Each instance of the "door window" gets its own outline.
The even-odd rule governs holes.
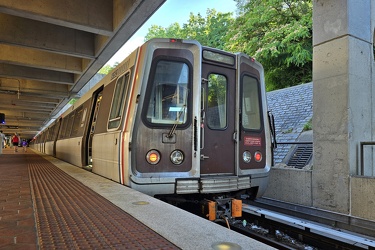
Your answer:
[[[227,86],[227,79],[225,76],[218,74],[210,74],[208,78],[207,113],[206,112],[207,120],[207,124],[210,129],[225,129],[227,126],[227,91],[228,93]]]
[[[125,100],[126,103],[126,98],[124,101],[124,96],[125,98],[128,90],[130,74],[128,73],[119,78],[116,84],[115,90],[113,98],[111,110],[109,119],[108,128],[109,129],[117,128],[120,124],[121,119],[123,111],[124,106],[123,104]]]
[[[247,75],[244,75],[243,78],[242,101],[242,125],[244,129],[255,130],[261,130],[261,118],[259,98],[259,90],[258,83],[256,79]]]

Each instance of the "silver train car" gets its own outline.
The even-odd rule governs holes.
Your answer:
[[[152,196],[167,195],[173,196],[196,195],[204,197],[217,195],[258,197],[263,194],[267,186],[273,151],[272,122],[267,109],[263,67],[251,57],[241,53],[235,54],[199,45],[198,41],[170,39],[151,39],[133,52],[111,72],[78,100],[58,119],[38,135],[31,145],[32,148],[65,161]]]

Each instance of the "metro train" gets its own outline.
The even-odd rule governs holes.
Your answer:
[[[39,134],[31,144],[33,149],[52,156],[152,196],[179,197],[190,197],[213,200],[217,197],[237,197],[253,198],[261,196],[267,187],[274,143],[272,116],[267,110],[266,96],[263,66],[254,59],[242,53],[231,53],[203,46],[198,41],[174,39],[151,39],[131,53],[128,57],[78,100],[46,129]]]

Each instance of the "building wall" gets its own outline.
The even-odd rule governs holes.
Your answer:
[[[358,1],[354,0],[314,0],[313,13],[313,43],[314,47],[313,56],[313,131],[314,155],[312,171],[283,168],[272,168],[270,175],[270,184],[265,194],[266,197],[331,211],[369,220],[375,220],[375,196],[373,191],[375,187],[374,154],[375,146],[370,146],[364,158],[365,172],[361,172],[360,143],[364,141],[375,141],[375,98],[375,66],[374,59],[375,1],[367,0]]]

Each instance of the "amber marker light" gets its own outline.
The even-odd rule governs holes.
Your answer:
[[[260,162],[262,160],[262,156],[261,152],[257,151],[256,151],[254,155],[254,158],[256,162]]]
[[[147,153],[146,158],[147,162],[153,165],[157,164],[160,160],[160,153],[156,150],[151,150]]]

